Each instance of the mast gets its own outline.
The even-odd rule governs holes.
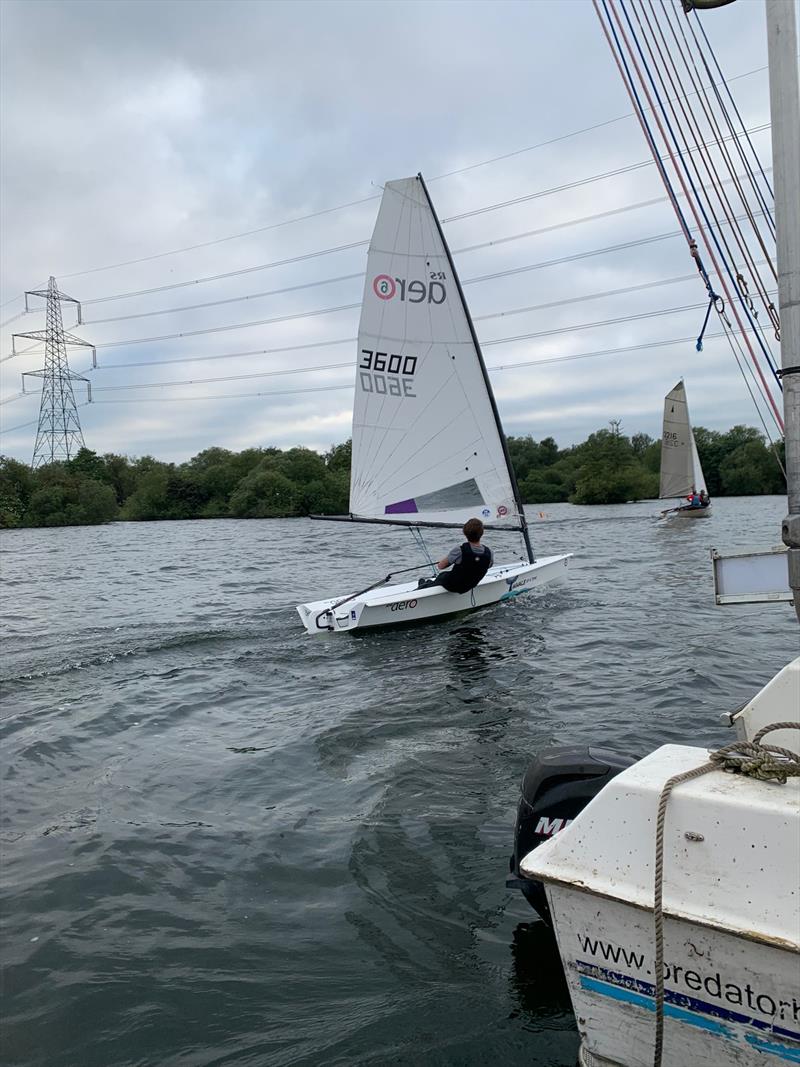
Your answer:
[[[800,98],[798,89],[797,34],[793,0],[766,0],[766,5],[775,210],[777,229],[777,257],[781,335],[781,354],[785,433],[788,513],[782,524],[782,539],[788,548],[789,585],[793,589],[795,610],[800,621]]]
[[[418,173],[417,177],[424,192],[448,261],[466,319],[482,375],[486,388],[502,447],[516,506],[520,517],[521,527],[529,562],[534,563],[534,556],[515,472],[511,460],[505,435],[488,373],[474,326],[449,247],[426,185],[421,173]]]

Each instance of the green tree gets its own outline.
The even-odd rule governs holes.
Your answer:
[[[51,464],[36,472],[38,485],[32,492],[24,520],[26,526],[58,526],[96,524],[110,521],[117,517],[118,509],[115,495],[111,486],[68,469],[68,464]]]
[[[336,472],[343,472],[349,477],[351,468],[352,450],[352,440],[348,439],[347,441],[341,444],[333,446],[325,456],[325,464],[329,471]]]
[[[162,464],[145,470],[138,479],[136,489],[126,501],[122,511],[122,518],[128,520],[157,520],[165,517],[169,509],[168,495],[169,475],[167,468]]]
[[[721,467],[720,474],[723,492],[727,495],[759,495],[785,492],[785,486],[782,475],[774,457],[765,445],[762,438],[748,440],[737,447],[726,456]]]
[[[259,518],[288,517],[298,514],[299,494],[297,488],[289,479],[279,472],[258,468],[245,477],[230,498],[229,508],[232,515],[241,518]]]
[[[657,479],[641,462],[630,439],[621,433],[619,423],[612,422],[609,430],[603,429],[590,435],[586,442],[577,449],[580,462],[575,482],[575,488],[569,499],[575,504],[600,504],[621,503],[631,500],[649,498],[657,494]],[[645,442],[638,442],[641,448],[647,448]]]
[[[10,528],[22,525],[33,485],[33,477],[30,468],[24,464],[7,456],[0,456],[0,528]]]

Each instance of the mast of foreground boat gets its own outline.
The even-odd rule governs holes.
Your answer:
[[[793,589],[795,610],[800,621],[800,95],[796,57],[798,42],[793,0],[766,0],[767,32],[775,205],[782,366],[788,513],[782,524],[782,539],[788,550],[789,585]]]
[[[529,563],[533,563],[535,560],[516,476],[511,460],[507,442],[480,345],[448,243],[421,172],[417,176],[427,201],[448,261],[466,319],[471,337],[487,392],[500,440],[521,525],[520,529],[523,536]]]

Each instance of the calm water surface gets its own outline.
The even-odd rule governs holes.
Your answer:
[[[578,1040],[553,945],[521,898],[504,888],[520,775],[536,750],[551,743],[599,743],[637,756],[664,742],[719,743],[729,740],[717,717],[746,699],[796,652],[794,613],[786,605],[719,609],[712,604],[708,550],[777,544],[785,499],[720,499],[710,519],[659,526],[653,503],[589,509],[557,504],[531,510],[537,551],[576,553],[567,584],[439,624],[354,637],[306,638],[293,607],[299,601],[351,591],[416,558],[408,531],[296,521],[157,523],[3,533],[2,871],[4,1063],[32,1067],[375,1064],[507,1064],[574,1067]],[[518,544],[497,534],[490,541],[500,558]],[[430,544],[439,556],[450,545],[433,531]]]

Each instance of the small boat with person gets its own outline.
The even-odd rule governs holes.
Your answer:
[[[358,338],[352,441],[350,513],[339,520],[408,526],[424,549],[421,528],[459,529],[474,518],[488,531],[517,531],[523,540],[524,558],[490,566],[476,586],[459,592],[413,579],[389,585],[396,575],[421,570],[420,565],[401,568],[357,592],[301,604],[296,608],[308,634],[336,633],[445,616],[517,597],[566,574],[570,553],[535,558],[522,503],[492,387],[449,248],[421,175],[386,183],[370,246]],[[429,555],[427,566],[437,570]]]
[[[711,504],[690,421],[684,383],[682,378],[665,397],[661,446],[660,486],[659,499],[678,499],[683,501],[676,506],[661,512],[661,517],[672,516],[683,518],[695,518],[710,515]]]

